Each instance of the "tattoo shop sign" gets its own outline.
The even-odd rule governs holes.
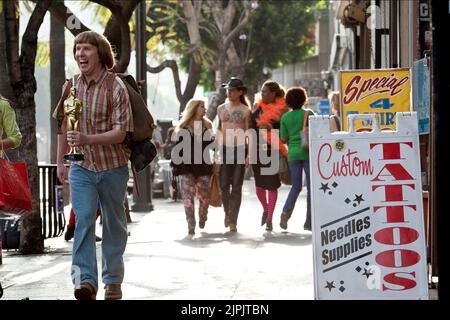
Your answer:
[[[428,299],[426,257],[426,246],[424,227],[417,116],[416,111],[396,114],[398,130],[380,131],[376,114],[349,116],[349,132],[338,132],[330,133],[329,116],[310,116],[310,162],[312,201],[312,214],[315,294],[315,299]],[[354,120],[372,121],[373,127],[372,132],[354,132]]]
[[[386,129],[395,130],[396,126],[395,121],[395,116],[396,112],[407,112],[411,111],[411,82],[410,69],[406,68],[400,69],[360,70],[340,71],[340,88],[341,104],[342,108],[341,113],[344,119],[351,114],[364,114],[373,113],[377,114],[379,123],[381,129]],[[367,131],[371,126],[370,120],[358,120],[355,124],[356,131]],[[347,122],[343,120],[343,130],[348,131]]]

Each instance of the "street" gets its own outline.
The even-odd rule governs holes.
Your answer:
[[[279,227],[281,210],[290,187],[283,185],[279,190],[278,199],[273,218],[274,232],[267,232],[260,225],[262,209],[255,193],[254,180],[245,180],[243,188],[243,197],[236,233],[230,233],[223,225],[223,208],[210,207],[206,227],[202,230],[197,227],[195,237],[189,237],[182,201],[174,202],[168,199],[153,199],[154,211],[147,213],[131,212],[132,223],[128,224],[129,237],[125,255],[125,278],[122,287],[124,300],[258,300],[314,300],[312,245],[311,233],[302,229],[306,212],[306,189],[302,190],[286,232]],[[72,284],[70,278],[72,240],[67,242],[61,237],[45,240],[46,253],[41,255],[22,256],[13,251],[3,251],[3,263],[0,267],[0,281],[4,289],[3,300],[18,300],[28,298],[32,300],[74,300]],[[97,299],[103,299],[104,291],[101,281],[101,243],[97,243],[98,270],[100,275]],[[97,223],[97,235],[101,235],[101,225]],[[70,208],[66,207],[67,218]]]

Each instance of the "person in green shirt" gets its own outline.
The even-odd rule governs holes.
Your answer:
[[[8,100],[7,100],[0,95],[0,157],[2,157],[4,151],[10,149],[18,147],[20,145],[22,138],[21,132],[20,132],[16,121],[16,117],[15,112]]]
[[[285,230],[287,229],[287,223],[292,214],[297,199],[302,189],[303,170],[306,176],[307,196],[307,216],[304,225],[304,230],[311,231],[311,210],[310,187],[309,160],[309,153],[301,148],[301,132],[303,127],[305,112],[309,112],[309,115],[314,115],[313,110],[305,110],[304,107],[307,99],[307,95],[305,89],[301,87],[293,87],[288,89],[285,98],[286,103],[292,110],[284,114],[281,119],[280,134],[280,138],[284,143],[288,143],[288,164],[292,182],[292,186],[285,202],[281,216],[280,227]]]

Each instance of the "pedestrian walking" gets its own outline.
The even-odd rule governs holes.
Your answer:
[[[237,223],[242,197],[242,188],[246,166],[248,166],[247,149],[248,142],[245,138],[245,133],[249,127],[250,123],[250,104],[246,96],[247,90],[241,79],[233,77],[226,83],[221,86],[227,90],[228,101],[218,107],[217,112],[220,122],[219,146],[222,160],[220,171],[220,184],[223,206],[225,213],[224,225],[232,232],[237,232]]]
[[[127,89],[121,79],[110,72],[115,63],[111,45],[105,37],[93,31],[79,33],[74,41],[73,53],[81,74],[73,79],[73,86],[83,107],[79,121],[79,131],[66,131],[64,111],[60,104],[54,114],[58,121],[58,137],[57,170],[58,178],[62,181],[67,181],[67,170],[62,159],[68,145],[81,148],[85,159],[80,163],[71,163],[69,176],[73,209],[76,213],[76,223],[72,254],[72,281],[75,286],[74,295],[77,300],[96,300],[98,285],[97,262],[95,244],[95,214],[97,202],[101,201],[102,211],[102,279],[105,286],[105,300],[121,299],[122,295],[121,285],[124,275],[124,266],[123,255],[127,241],[127,225],[123,202],[129,177],[128,164],[130,150],[122,143],[128,133],[133,131],[132,113]],[[108,108],[107,100],[108,80],[113,79],[112,105]]]
[[[305,175],[307,190],[307,209],[306,220],[303,227],[306,230],[311,231],[311,208],[310,185],[309,162],[309,153],[301,147],[301,134],[305,121],[305,115],[307,124],[308,120],[307,117],[315,113],[311,110],[306,110],[304,107],[307,100],[307,94],[305,89],[301,87],[293,87],[288,89],[285,97],[286,103],[292,110],[284,114],[281,119],[280,137],[283,142],[288,143],[288,164],[292,182],[292,186],[285,202],[281,216],[280,225],[282,229],[286,230],[288,221],[291,216],[295,206],[296,201],[302,189],[303,171]]]
[[[330,118],[330,130],[331,132],[340,131],[341,129],[340,105],[340,96],[339,91],[334,91],[329,94],[329,100],[331,107],[332,115]]]
[[[0,95],[0,157],[3,157],[3,152],[9,149],[16,148],[21,144],[22,136],[17,124],[15,112],[8,100]],[[6,137],[4,139],[4,133]]]
[[[175,174],[180,176],[181,191],[188,227],[188,235],[194,235],[196,223],[195,214],[195,199],[197,194],[199,202],[199,208],[198,212],[199,220],[199,228],[203,229],[207,220],[207,216],[211,193],[210,187],[210,183],[213,167],[211,158],[208,149],[214,139],[212,132],[212,124],[210,120],[205,117],[205,101],[192,99],[188,103],[181,120],[175,130],[178,139],[178,144],[183,143],[182,147],[181,154],[173,154],[171,162],[172,167]],[[200,155],[201,159],[197,160],[196,153]],[[173,158],[178,156],[178,160]]]
[[[286,157],[288,153],[287,149],[281,141],[278,145],[272,145],[272,137],[279,132],[272,129],[280,130],[280,120],[282,115],[288,111],[284,98],[285,92],[280,84],[272,80],[268,80],[261,86],[261,99],[255,103],[251,117],[251,128],[257,131],[256,137],[256,141],[252,141],[256,146],[256,156],[255,163],[251,163],[255,180],[256,194],[263,208],[263,212],[261,220],[261,226],[266,225],[266,231],[273,231],[272,219],[278,195],[278,189],[281,185],[278,172],[270,175],[265,175],[261,173],[261,168],[266,168],[270,166],[270,163],[266,164],[261,163],[260,154],[260,150],[264,151],[266,156],[270,158],[272,154],[272,148],[275,148]]]

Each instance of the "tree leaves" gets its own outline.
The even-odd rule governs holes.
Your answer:
[[[50,49],[49,42],[46,42],[38,41],[37,45],[37,49],[35,62],[37,66],[44,67],[48,66],[50,62]]]

